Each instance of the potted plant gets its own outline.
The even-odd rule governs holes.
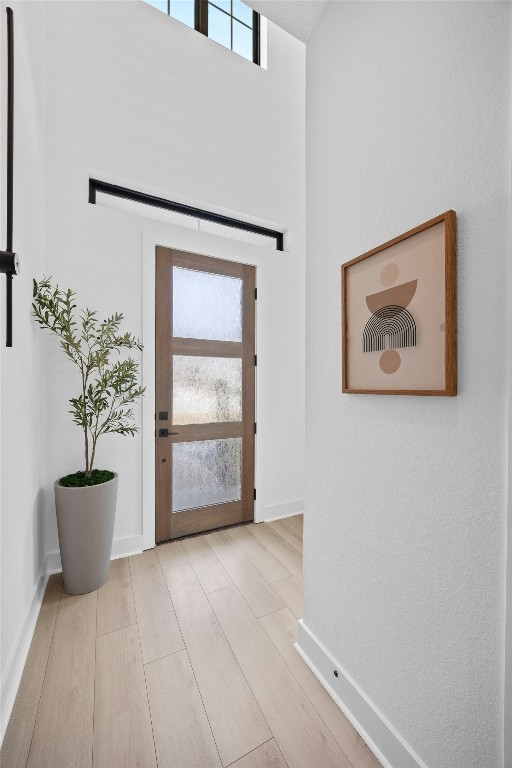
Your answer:
[[[33,283],[33,315],[40,326],[49,330],[59,338],[62,349],[79,370],[81,386],[80,395],[69,400],[73,421],[83,430],[85,469],[58,479],[54,485],[60,550],[65,590],[71,594],[82,594],[97,589],[107,581],[112,545],[118,481],[115,471],[94,469],[98,439],[107,432],[133,436],[138,430],[135,424],[132,404],[145,392],[138,382],[138,361],[122,355],[125,350],[143,350],[140,341],[131,334],[119,332],[124,315],[117,313],[100,322],[96,313],[87,308],[77,312],[74,291],[52,285],[49,278]]]

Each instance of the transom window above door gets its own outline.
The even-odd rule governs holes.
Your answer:
[[[256,64],[260,65],[260,15],[239,0],[143,0],[152,6],[203,34],[213,40]]]

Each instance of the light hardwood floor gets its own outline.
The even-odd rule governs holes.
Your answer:
[[[158,546],[154,551],[112,562],[109,581],[94,594],[70,597],[63,591],[59,575],[50,578],[19,690],[0,756],[1,768],[261,768],[380,768],[380,764],[294,649],[297,621],[302,615],[302,515],[266,524],[241,526]]]

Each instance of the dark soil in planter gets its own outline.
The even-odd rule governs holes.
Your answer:
[[[87,477],[83,471],[80,471],[66,476],[60,479],[59,484],[66,487],[82,487],[98,485],[109,481],[114,478],[114,472],[107,470],[96,470],[98,469],[92,471],[91,476]]]

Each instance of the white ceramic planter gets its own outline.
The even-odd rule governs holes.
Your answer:
[[[65,591],[71,594],[82,594],[93,591],[103,585],[108,577],[112,545],[118,484],[118,474],[109,481],[98,485],[76,488],[62,486],[58,480],[54,484],[59,542]]]

